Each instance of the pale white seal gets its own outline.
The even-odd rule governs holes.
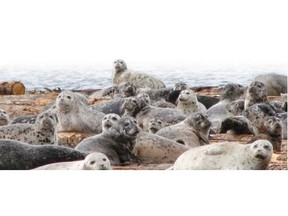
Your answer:
[[[116,114],[112,113],[105,115],[102,120],[102,132],[107,130],[113,126],[120,118],[120,116]]]
[[[0,110],[0,126],[7,125],[11,122],[10,121],[9,115],[5,110],[1,109]]]
[[[112,79],[113,83],[118,85],[124,82],[129,82],[133,83],[136,87],[137,88],[149,88],[154,89],[165,88],[165,84],[161,81],[149,75],[132,71],[127,69],[127,67],[126,63],[122,60],[119,59],[114,61],[114,71]]]
[[[36,168],[34,169],[37,170],[111,170],[110,160],[108,159],[106,155],[101,153],[96,152],[90,154],[86,156],[84,160],[77,161],[61,162],[49,164]]]
[[[265,140],[258,140],[251,144],[242,144],[235,142],[229,143],[229,142],[213,144],[199,147],[193,148],[185,152],[176,160],[172,169],[177,170],[223,170],[227,169],[238,170],[263,170],[267,169],[271,159],[273,151],[273,146],[269,141]]]

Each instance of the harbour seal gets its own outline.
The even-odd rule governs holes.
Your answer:
[[[157,132],[162,128],[163,128],[163,123],[160,119],[154,118],[153,118],[149,121],[148,128],[149,133],[155,134]]]
[[[56,130],[58,122],[57,116],[53,113],[46,111],[47,112],[40,113],[37,117],[35,124],[12,124],[5,126],[0,127],[0,139],[11,139],[21,141],[27,143],[36,145],[39,144],[43,145],[44,144],[53,144],[58,145],[57,133]]]
[[[7,125],[11,122],[10,121],[9,115],[5,110],[1,109],[0,110],[0,126]]]
[[[196,94],[191,90],[182,90],[178,98],[177,105],[176,109],[185,115],[189,115],[195,112],[203,112],[203,114],[206,110],[206,108],[202,103],[198,102]]]
[[[136,87],[131,82],[127,82],[120,85],[117,85],[107,88],[97,91],[91,95],[90,94],[89,99],[93,99],[98,98],[108,97],[112,99],[120,97],[121,98],[136,96]]]
[[[252,138],[248,143],[251,143],[259,139],[265,139],[270,141],[273,146],[273,150],[277,151],[281,151],[282,149],[282,145],[283,129],[283,125],[280,119],[274,116],[270,116],[272,117],[267,117],[264,122],[264,124],[262,128],[262,133],[259,134]]]
[[[231,102],[226,105],[226,107],[227,111],[231,113],[236,116],[238,116],[242,115],[242,113],[244,109],[244,100],[242,99],[238,99],[240,100],[236,100]]]
[[[42,166],[48,164],[59,162],[81,160],[83,160],[87,154],[80,152],[68,147],[57,146],[53,145],[32,145],[21,142],[14,140],[2,139],[0,142],[0,169],[11,170],[26,170],[31,169]]]
[[[116,114],[112,113],[105,115],[102,120],[102,131],[105,131],[112,127],[120,118],[120,116]]]
[[[269,141],[265,140],[258,140],[250,144],[242,144],[235,142],[227,142],[214,144],[193,148],[183,153],[175,162],[172,169],[177,170],[243,170],[263,170],[267,169],[271,159],[273,151],[273,146]]]
[[[168,139],[164,137],[158,136],[157,134],[153,134],[142,131],[137,136],[135,148],[134,147],[133,153],[139,157],[143,162],[144,163],[174,163],[178,156],[189,149],[189,147],[180,144]]]
[[[135,72],[127,69],[127,67],[126,63],[122,60],[119,59],[114,61],[114,71],[112,79],[113,83],[118,85],[124,82],[129,82],[133,83],[136,87],[137,88],[149,88],[154,89],[165,88],[165,84],[161,81],[153,77],[146,74],[140,73]]]
[[[35,168],[35,170],[111,170],[110,162],[106,155],[101,153],[96,152],[90,154],[86,156],[84,160],[77,161],[61,162],[49,164]]]
[[[101,112],[105,114],[113,113],[121,116],[122,114],[123,116],[124,110],[123,111],[122,106],[125,101],[125,99],[123,98],[116,98],[110,101],[100,103],[90,106],[89,109],[95,110],[99,112]]]
[[[255,135],[254,127],[253,126],[249,120],[243,116],[234,116],[232,117],[228,117],[224,119],[221,123],[220,133],[224,133],[236,135],[234,134],[253,134]]]
[[[138,157],[137,157],[132,153],[133,147],[134,149],[136,137],[139,132],[139,127],[137,124],[135,119],[131,117],[123,117],[117,121],[111,128],[101,133],[91,137],[89,137],[80,142],[74,149],[87,153],[100,152],[106,155],[110,160],[112,165],[122,165],[128,163],[136,163],[140,161]]]
[[[187,117],[178,111],[174,109],[168,108],[161,108],[150,106],[145,102],[139,98],[137,97],[132,97],[126,99],[123,105],[124,113],[123,115],[131,116],[136,118],[139,126],[145,131],[148,132],[149,128],[149,123],[152,118],[156,118],[161,120],[163,123],[164,127],[172,125],[177,123],[185,119]]]
[[[189,89],[188,85],[186,83],[182,82],[177,82],[176,84],[175,82],[174,89],[175,90],[182,90],[180,91],[185,90]]]
[[[227,104],[228,104],[240,98],[244,95],[245,89],[245,87],[239,84],[231,83],[227,83],[229,84],[226,84],[221,95],[220,100],[219,102],[208,109],[206,113],[208,117],[212,124],[211,126],[211,130],[215,133],[219,133],[220,131],[222,121],[228,117],[233,117],[234,115],[227,110]]]
[[[270,96],[279,96],[281,92],[282,93],[287,93],[287,75],[282,75],[274,73],[269,73],[271,74],[267,74],[259,75],[255,77],[255,81],[257,81],[262,82],[265,86],[267,91],[267,95]]]
[[[136,95],[138,96],[137,97],[143,100],[148,104],[156,107],[165,108],[173,108],[173,109],[177,107],[173,104],[162,99],[159,101],[155,101],[151,102],[150,96],[146,93],[140,93]]]
[[[245,96],[244,109],[246,109],[251,106],[257,103],[268,103],[267,97],[267,93],[265,85],[261,82],[257,81],[255,81],[251,83],[248,88]]]
[[[201,112],[197,112],[191,114],[184,120],[174,125],[163,128],[159,130],[156,134],[157,135],[167,138],[176,142],[180,144],[183,144],[189,147],[194,147],[202,145],[209,144],[209,140],[208,137],[210,129],[211,123],[208,119],[207,116],[203,115]]]
[[[89,107],[85,102],[84,98],[78,96],[80,95],[71,91],[62,91],[58,96],[56,100],[56,113],[59,120],[58,132],[67,132],[71,131],[75,132],[76,131],[80,132],[93,133],[101,133],[102,129],[101,122],[102,118],[105,116],[104,113],[89,108]]]

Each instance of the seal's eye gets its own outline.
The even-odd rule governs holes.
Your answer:
[[[270,147],[268,145],[264,145],[264,149],[269,150],[270,150]]]
[[[5,113],[7,112],[3,111],[4,114],[7,114]]]
[[[158,121],[158,124],[161,125],[163,123],[160,121]]]
[[[112,117],[113,122],[114,121],[117,121],[117,118],[116,117]]]
[[[67,96],[68,99],[71,99],[71,96]]]
[[[106,158],[103,158],[103,161],[106,161]]]
[[[56,97],[60,99],[61,97],[61,95],[58,95],[60,96]]]
[[[126,127],[130,125],[129,122],[125,122],[124,125]]]
[[[258,148],[258,145],[257,144],[253,146],[254,149]]]
[[[91,161],[90,164],[91,165],[95,164],[95,161]]]
[[[107,117],[104,117],[103,120],[107,120]]]

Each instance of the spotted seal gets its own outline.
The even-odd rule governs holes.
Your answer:
[[[114,123],[112,127],[105,131],[100,134],[94,135],[96,136],[89,137],[80,142],[74,149],[87,153],[100,152],[106,155],[110,160],[112,165],[122,165],[128,163],[135,163],[140,161],[138,157],[137,157],[132,153],[135,143],[136,137],[139,132],[139,128],[137,124],[135,119],[131,117],[123,117]]]
[[[189,149],[189,147],[175,142],[171,140],[164,137],[159,136],[156,134],[149,133],[142,131],[137,136],[135,148],[133,149],[133,153],[139,157],[143,162],[144,163],[174,163],[178,156]]]
[[[148,132],[149,122],[152,118],[156,118],[161,120],[163,122],[163,126],[169,126],[177,123],[185,119],[187,117],[178,111],[174,109],[168,108],[161,108],[150,106],[144,101],[137,97],[132,97],[126,99],[123,105],[124,113],[123,115],[131,116],[136,118],[139,125],[144,131]]]
[[[244,105],[244,109],[246,109],[251,106],[258,103],[268,103],[266,87],[265,86],[262,82],[256,81],[254,81],[249,85],[247,90],[246,92]]]
[[[116,114],[112,113],[105,115],[102,120],[102,131],[105,131],[112,127],[120,118],[120,116]]]
[[[184,120],[174,125],[163,128],[159,130],[156,134],[164,137],[174,141],[178,143],[183,144],[190,147],[194,147],[202,145],[209,144],[209,138],[208,140],[209,131],[211,124],[207,117],[200,112],[196,112],[191,114]]]
[[[182,90],[180,91],[185,90],[189,89],[188,85],[186,83],[182,82],[177,82],[176,84],[175,82],[174,89],[175,90]]]
[[[206,108],[202,103],[198,102],[196,94],[191,90],[182,90],[178,98],[177,105],[176,109],[178,110],[185,115],[187,115],[191,114],[195,112],[199,112],[199,111],[204,113],[206,110]]]
[[[281,92],[282,93],[287,93],[287,75],[283,75],[274,73],[268,73],[270,74],[265,74],[259,75],[255,77],[255,81],[258,81],[264,84],[266,88],[268,97],[269,96],[279,96]]]
[[[62,91],[58,96],[56,100],[56,113],[59,119],[58,132],[65,132],[74,131],[90,133],[101,133],[102,129],[101,122],[105,114],[94,109],[90,109],[88,105],[83,102],[84,98],[78,96],[78,94],[71,91]]]
[[[163,123],[160,119],[154,118],[152,118],[149,122],[148,127],[149,133],[155,134],[157,132],[162,128],[163,128]]]
[[[242,144],[235,142],[231,143],[227,142],[207,145],[193,148],[185,152],[177,158],[172,168],[172,169],[177,170],[225,170],[229,169],[236,170],[263,170],[267,169],[271,159],[273,151],[273,146],[269,141],[265,140],[258,140],[250,144]]]
[[[72,161],[79,160],[83,160],[87,154],[80,152],[68,147],[59,146],[51,145],[32,145],[15,140],[1,139],[0,142],[0,169],[13,170],[23,170],[32,169],[48,164],[59,162]]]
[[[5,110],[1,109],[0,110],[0,126],[7,125],[11,122],[10,121],[9,115]]]
[[[11,139],[20,141],[31,144],[53,144],[58,145],[57,133],[56,129],[58,122],[57,116],[53,113],[46,111],[47,112],[40,113],[37,117],[35,124],[12,124],[5,126],[0,127],[0,138],[3,139]]]
[[[49,164],[35,168],[35,170],[111,170],[110,162],[106,155],[96,152],[90,154],[86,156],[84,160],[74,161],[65,162],[61,162]]]
[[[114,84],[120,84],[124,82],[129,82],[133,83],[136,87],[137,88],[148,88],[146,87],[153,89],[165,88],[165,84],[161,81],[149,75],[141,73],[133,72],[135,71],[128,70],[126,63],[122,60],[119,59],[114,61],[114,71],[113,75],[112,80]]]

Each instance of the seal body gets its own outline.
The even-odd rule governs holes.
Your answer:
[[[74,161],[65,162],[61,162],[49,164],[36,168],[36,170],[111,170],[110,162],[106,155],[96,152],[90,154],[86,156],[84,160]]]
[[[1,109],[0,110],[0,126],[7,125],[11,122],[10,121],[9,115],[5,110]]]
[[[265,86],[267,90],[267,95],[270,96],[278,96],[282,93],[287,93],[287,76],[274,73],[269,73],[271,74],[267,74],[259,75],[255,77],[255,81],[257,81],[262,82]]]
[[[71,148],[59,146],[51,145],[32,145],[21,142],[14,140],[2,139],[0,142],[0,169],[13,170],[24,170],[31,169],[48,164],[59,162],[69,161],[82,160],[85,158],[86,154],[75,150]]]
[[[181,144],[183,144],[190,147],[194,147],[202,145],[209,144],[208,135],[209,135],[209,131],[211,124],[207,117],[200,112],[198,112],[190,115],[184,120],[174,125],[169,126],[161,129],[156,133],[157,135],[162,136],[169,139]]]
[[[189,149],[189,147],[182,145],[164,137],[158,136],[157,134],[153,134],[149,133],[143,131],[143,132],[138,133],[135,147],[133,151],[135,155],[136,155],[145,163],[174,163],[177,158],[181,154]]]
[[[58,144],[56,128],[57,128],[57,122],[58,124],[57,116],[53,113],[46,111],[47,112],[40,113],[37,117],[35,124],[12,124],[5,126],[0,127],[0,138],[3,139],[11,139],[20,141],[31,144],[36,144],[34,145],[41,144]]]
[[[82,98],[79,94],[69,91],[62,91],[58,96],[56,100],[56,111],[59,121],[58,132],[65,132],[74,131],[90,133],[101,133],[102,129],[101,122],[104,115],[103,113],[89,108],[84,99],[88,100],[83,96]]]
[[[193,114],[191,113],[198,112],[203,112],[203,114],[206,110],[206,108],[202,103],[198,102],[196,94],[191,90],[182,90],[178,98],[177,105],[177,110],[186,115]]]
[[[96,104],[89,107],[90,109],[95,110],[99,112],[101,112],[105,114],[113,113],[119,115],[123,115],[124,111],[122,108],[122,106],[125,101],[125,99],[123,98],[116,98],[110,101],[105,102]]]
[[[223,170],[227,169],[238,170],[263,170],[267,169],[271,159],[273,151],[273,146],[269,141],[265,140],[258,140],[250,144],[240,144],[236,142],[232,143],[227,142],[214,144],[193,148],[183,153],[175,162],[173,169],[176,170]]]
[[[122,165],[126,163],[135,163],[139,161],[137,157],[131,153],[135,145],[135,141],[136,137],[139,132],[139,128],[137,124],[135,119],[131,117],[123,117],[116,122],[112,127],[105,131],[100,134],[87,138],[80,142],[74,149],[87,153],[100,152],[106,155],[110,160],[112,165]]]
[[[127,69],[127,65],[124,61],[119,59],[114,61],[114,71],[113,75],[112,80],[114,84],[119,84],[127,82],[134,83],[132,84],[138,88],[149,88],[154,89],[165,88],[165,84],[161,81],[149,75],[141,73],[138,73]]]

